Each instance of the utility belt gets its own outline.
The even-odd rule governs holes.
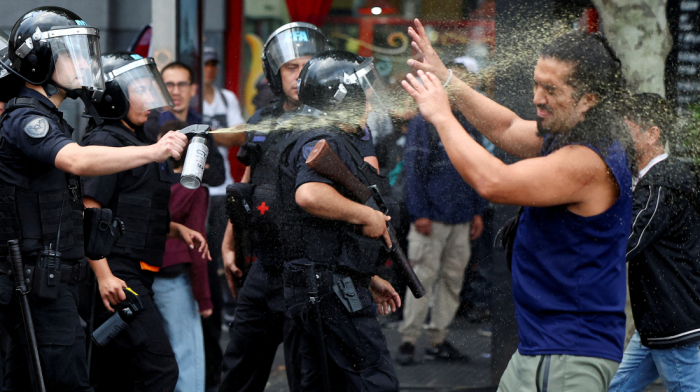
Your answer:
[[[89,265],[84,259],[82,260],[60,260],[60,274],[56,274],[52,277],[50,273],[45,276],[46,280],[44,283],[48,286],[52,286],[56,283],[60,283],[75,284],[86,279],[88,275]],[[35,280],[37,273],[37,260],[29,262],[24,262],[24,274],[27,281],[27,285],[37,291],[39,281]],[[0,274],[12,275],[12,269],[8,258],[0,258]],[[43,270],[39,275],[44,274]],[[40,266],[40,270],[45,268]]]
[[[371,280],[371,276],[355,274],[351,275],[347,275],[340,273],[344,269],[322,264],[318,264],[308,263],[305,268],[294,270],[285,269],[283,277],[285,287],[299,287],[308,289],[309,295],[315,297],[319,295],[319,287],[330,288],[335,294],[341,303],[349,313],[354,313],[363,309],[363,307],[357,289],[361,287],[368,288]],[[310,276],[316,277],[310,281]]]
[[[321,264],[314,264],[315,270],[318,280],[319,286],[330,287],[334,285],[334,275],[337,282],[338,277],[345,277],[350,278],[355,286],[368,288],[371,280],[371,276],[352,274],[332,266]],[[284,270],[283,276],[284,280],[284,285],[287,287],[307,287],[306,272],[305,270],[292,271],[288,270]]]

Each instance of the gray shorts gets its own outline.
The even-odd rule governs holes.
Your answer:
[[[498,392],[557,392],[561,391],[574,392],[606,392],[609,385],[619,366],[619,363],[608,359],[581,356],[565,355],[539,355],[535,356],[521,355],[517,350],[512,357],[499,383]]]

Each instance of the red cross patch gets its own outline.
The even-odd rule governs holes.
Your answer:
[[[267,210],[268,212],[269,208],[266,204],[267,203],[263,201],[260,206],[257,207],[257,208],[260,212],[261,215],[264,215]]]

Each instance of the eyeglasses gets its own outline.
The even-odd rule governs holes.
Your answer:
[[[184,81],[182,82],[177,83],[169,82],[165,83],[165,85],[168,90],[172,90],[176,87],[181,90],[186,88],[188,87],[193,83]]]

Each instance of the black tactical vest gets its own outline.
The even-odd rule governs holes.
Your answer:
[[[8,240],[20,239],[21,250],[31,255],[49,247],[56,249],[60,225],[60,238],[58,247],[63,259],[70,260],[82,259],[84,255],[83,230],[83,211],[82,188],[79,177],[64,172],[51,165],[47,170],[30,177],[16,174],[17,183],[0,182],[0,257],[7,255],[8,249],[6,245]],[[26,97],[18,97],[9,101],[0,120],[0,127],[10,113],[19,108],[29,108],[33,114],[44,116],[52,120],[67,137],[71,137],[73,130],[60,116],[38,100]],[[17,150],[3,139],[0,143],[0,149]],[[0,161],[0,170],[10,172],[10,168]]]
[[[159,166],[163,164],[153,162],[130,170],[123,174],[133,176],[134,182],[128,188],[119,190],[114,196],[116,205],[103,206],[112,209],[114,216],[122,220],[126,231],[113,246],[111,254],[136,259],[152,266],[162,266],[166,239],[170,224],[169,205],[171,189],[171,183]],[[89,132],[107,132],[122,142],[124,146],[143,146],[148,144],[139,140],[134,133],[119,126],[106,122]]]
[[[295,203],[296,179],[293,170],[289,166],[289,156],[297,142],[302,145],[328,136],[337,139],[350,138],[341,129],[329,135],[329,130],[312,131],[284,132],[275,131],[266,135],[252,134],[250,141],[260,143],[260,156],[251,166],[251,182],[254,186],[252,202],[251,235],[251,243],[254,254],[261,255],[264,262],[283,262],[302,258],[318,263],[341,267],[348,272],[363,275],[373,275],[382,261],[380,256],[382,245],[378,240],[365,237],[352,226],[343,222],[321,219],[308,214]],[[371,165],[364,162],[352,142],[338,142],[344,148],[354,150],[351,154],[360,174],[360,181],[379,179],[379,176]]]

